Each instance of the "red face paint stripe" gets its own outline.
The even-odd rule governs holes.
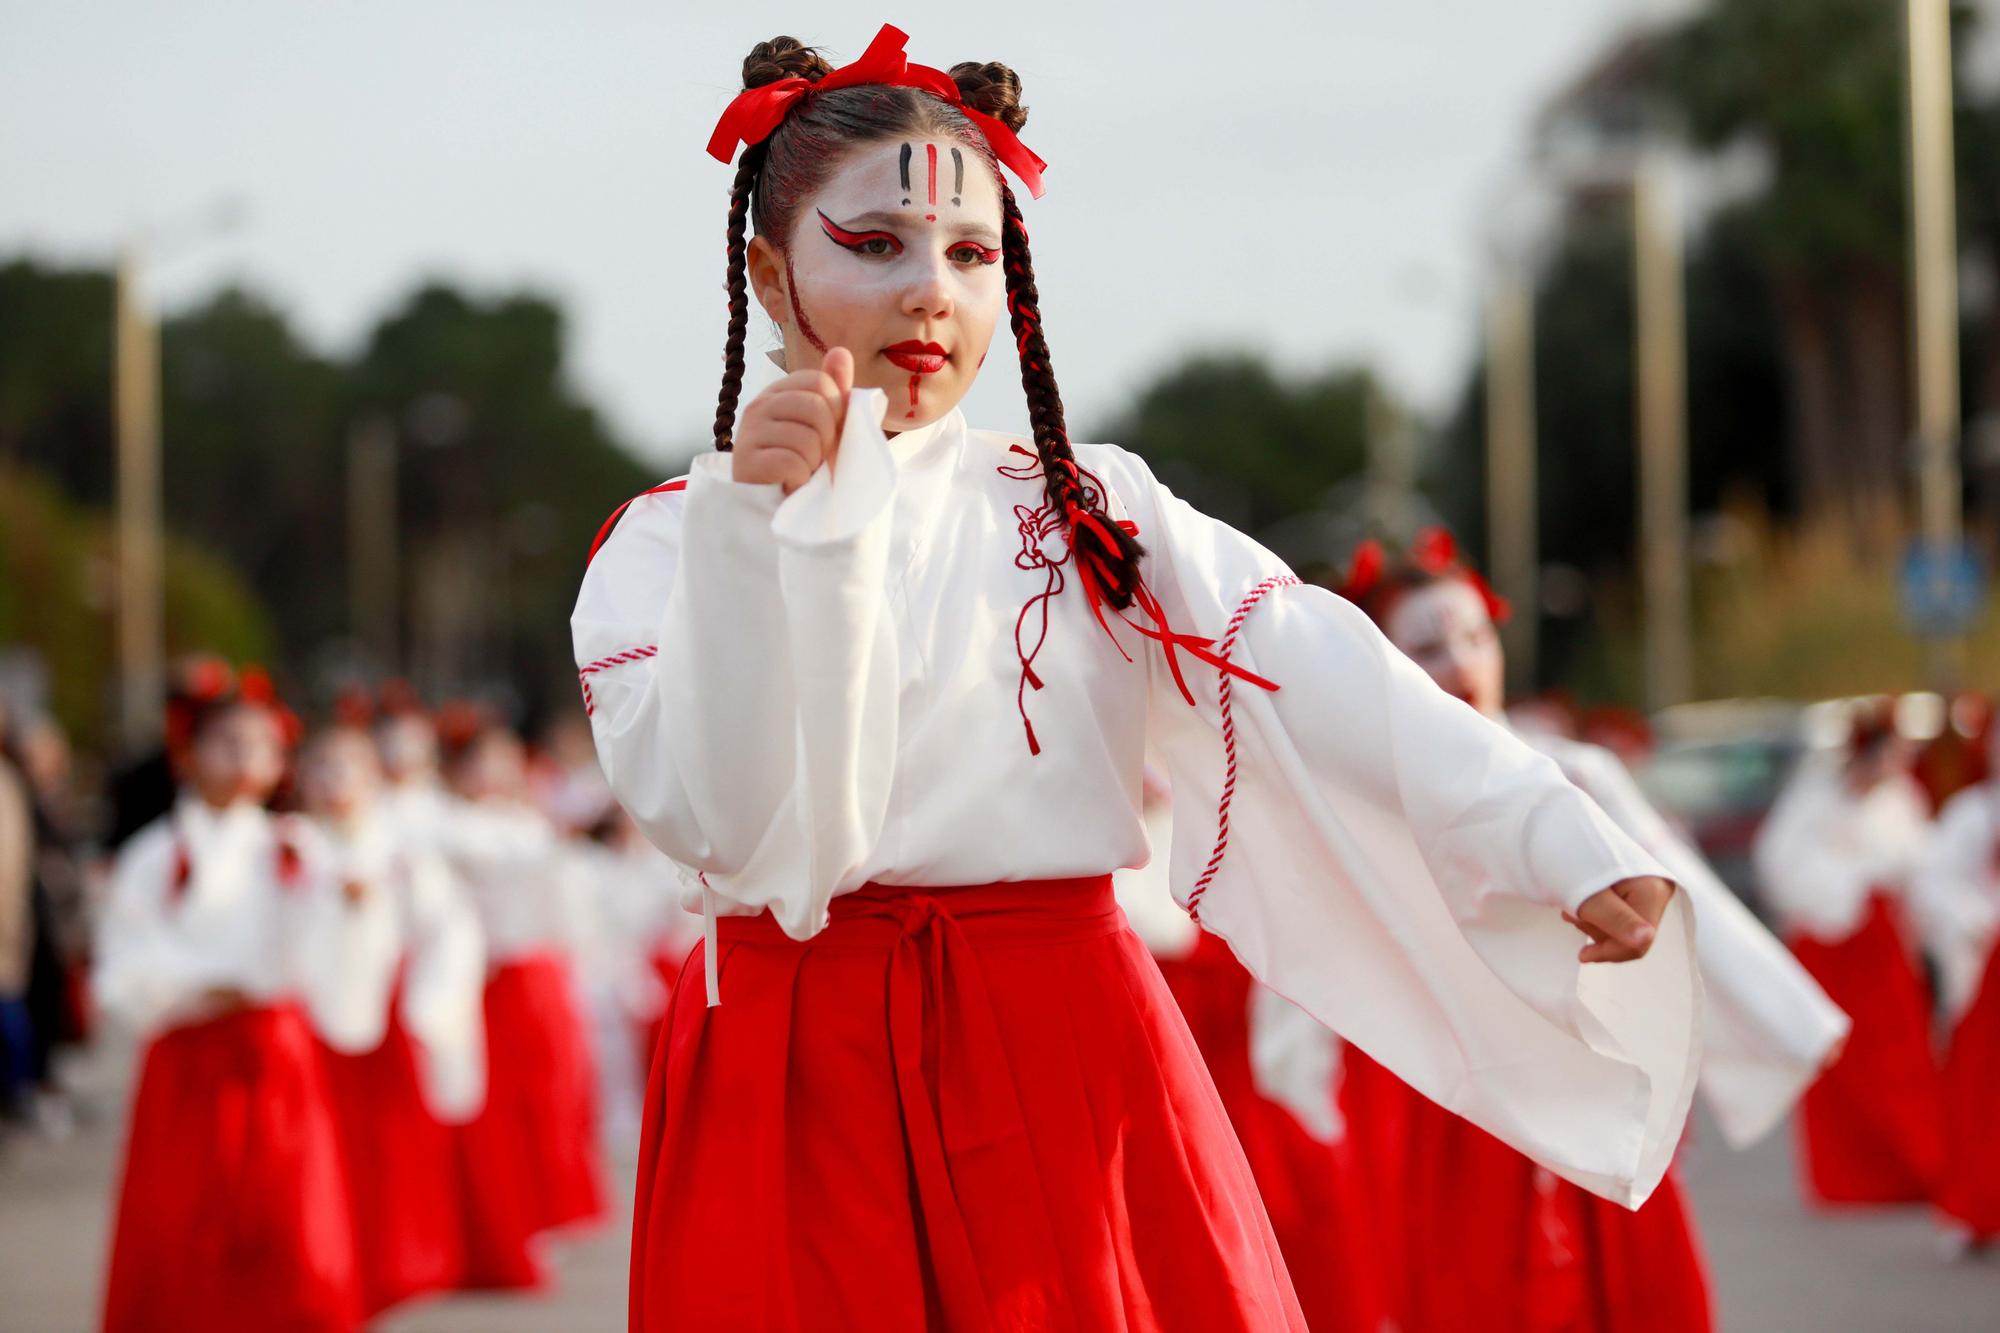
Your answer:
[[[812,346],[823,353],[827,350],[826,345],[816,333],[799,300],[796,279],[791,260],[788,256],[786,262],[787,292],[795,322],[800,332]]]
[[[928,169],[928,202],[934,207],[937,201],[937,171],[938,161],[937,148],[934,143],[930,143],[926,145]]]

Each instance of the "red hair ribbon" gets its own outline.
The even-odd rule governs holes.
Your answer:
[[[1503,624],[1511,618],[1511,604],[1496,592],[1479,572],[1461,561],[1454,536],[1441,526],[1421,530],[1416,536],[1409,551],[1412,563],[1425,572],[1439,577],[1456,576],[1465,582],[1481,599],[1494,624]]]
[[[1355,549],[1347,575],[1341,586],[1336,590],[1340,596],[1358,605],[1364,602],[1380,585],[1386,566],[1386,555],[1381,543],[1371,537],[1362,541]]]
[[[738,143],[746,146],[762,142],[776,130],[793,107],[811,92],[870,85],[907,87],[921,90],[957,107],[980,129],[998,160],[1020,179],[1034,198],[1044,193],[1041,175],[1047,164],[1018,140],[1013,131],[998,120],[964,104],[960,88],[950,76],[941,70],[908,62],[904,49],[908,35],[886,23],[859,59],[814,81],[796,75],[741,92],[724,111],[708,143],[708,153],[725,164],[732,161]]]

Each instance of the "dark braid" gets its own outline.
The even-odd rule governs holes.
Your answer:
[[[1008,311],[1020,361],[1023,387],[1030,414],[1031,432],[1042,467],[1048,503],[1053,511],[1066,517],[1072,550],[1080,568],[1089,559],[1104,576],[1107,599],[1121,609],[1130,605],[1139,579],[1139,562],[1144,552],[1136,539],[1109,519],[1100,485],[1079,470],[1067,435],[1064,411],[1044,334],[1026,224],[1012,189],[1002,182],[1003,252]],[[1073,507],[1099,520],[1095,526],[1076,522],[1071,516]]]
[[[714,426],[715,448],[729,452],[745,367],[744,349],[748,320],[748,301],[746,271],[746,232],[752,192],[765,156],[763,145],[753,145],[742,153],[731,193],[727,235],[727,282],[729,317],[724,359],[724,374]]]

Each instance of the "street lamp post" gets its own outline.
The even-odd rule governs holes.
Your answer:
[[[1933,570],[1949,570],[1962,541],[1961,516],[1959,353],[1950,0],[1908,0],[1907,13],[1910,251],[1918,516]],[[1935,688],[1952,686],[1963,647],[1961,639],[1933,639],[1929,668]]]
[[[1679,204],[1669,162],[1662,150],[1647,150],[1640,159],[1633,182],[1636,318],[1637,419],[1641,578],[1647,703],[1654,711],[1691,698],[1693,657],[1689,557],[1684,269]]]
[[[117,530],[116,639],[119,680],[119,733],[128,753],[142,753],[157,741],[162,724],[164,689],[162,484],[160,453],[158,328],[144,289],[144,250],[136,239],[121,254],[115,280],[114,343],[114,385],[117,473]]]
[[[1513,617],[1502,630],[1512,691],[1524,694],[1535,683],[1538,616],[1537,575],[1538,550],[1536,430],[1534,388],[1534,322],[1532,278],[1525,263],[1503,259],[1497,263],[1490,279],[1485,320],[1487,345],[1485,414],[1489,563],[1495,586],[1513,607]]]

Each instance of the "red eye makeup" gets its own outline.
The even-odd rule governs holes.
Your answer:
[[[891,233],[878,230],[858,232],[848,230],[832,220],[823,212],[818,212],[823,231],[835,243],[858,254],[897,255],[903,252],[902,243]],[[867,247],[877,242],[886,243],[887,249],[870,251]]]

